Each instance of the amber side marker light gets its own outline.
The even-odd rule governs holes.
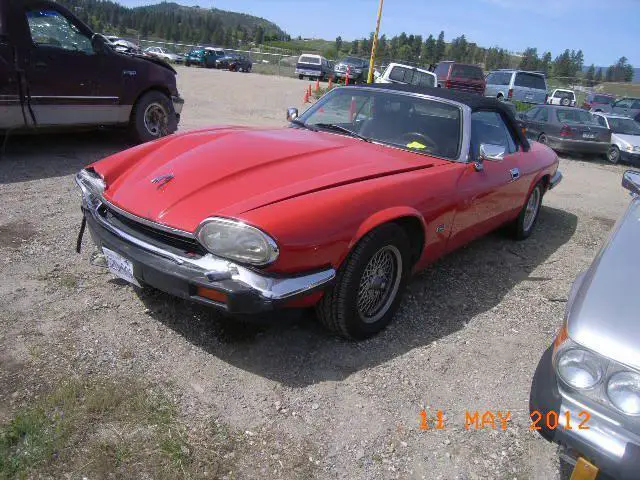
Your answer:
[[[198,296],[209,299],[216,302],[221,303],[227,303],[228,298],[227,294],[216,290],[202,287],[198,287],[196,292]]]
[[[569,338],[568,335],[566,324],[563,324],[554,341],[554,349],[553,347],[554,352]]]

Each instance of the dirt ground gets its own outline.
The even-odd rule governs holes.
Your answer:
[[[87,235],[80,256],[74,250],[80,219],[80,196],[72,175],[87,164],[129,146],[119,131],[82,134],[10,138],[0,164],[0,424],[9,422],[17,412],[68,378],[132,378],[166,391],[176,403],[182,424],[193,435],[214,419],[233,434],[235,452],[226,453],[224,467],[210,478],[476,479],[475,478],[559,479],[557,450],[529,429],[528,398],[533,371],[561,322],[571,282],[590,263],[629,199],[619,184],[624,167],[584,158],[562,158],[563,183],[545,197],[537,229],[530,239],[517,244],[496,232],[445,258],[414,279],[393,324],[378,337],[353,344],[328,335],[309,314],[278,314],[265,325],[240,325],[209,310],[154,291],[137,290],[116,280],[106,269],[90,264],[93,248]],[[179,88],[185,100],[181,130],[215,124],[283,125],[286,106],[301,106],[306,80],[183,68],[179,68]],[[506,430],[467,431],[464,427],[465,411],[510,411],[511,420]],[[443,409],[445,429],[419,430],[420,412],[425,407],[431,416]],[[81,466],[67,477],[80,478],[86,473]]]

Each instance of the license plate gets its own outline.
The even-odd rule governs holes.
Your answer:
[[[586,139],[594,139],[596,138],[596,134],[592,133],[583,133],[583,138]]]
[[[108,268],[118,277],[136,286],[140,287],[139,283],[133,275],[133,266],[132,262],[115,252],[104,247],[102,249],[106,259]]]

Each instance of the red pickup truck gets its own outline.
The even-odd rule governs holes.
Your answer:
[[[451,61],[441,61],[436,67],[434,72],[438,79],[438,85],[439,87],[484,95],[485,88],[486,84],[484,75],[482,69],[476,65],[463,64]]]
[[[141,142],[148,141],[176,131],[183,103],[176,86],[176,71],[163,61],[147,56],[117,52],[102,35],[95,34],[68,10],[55,2],[44,0],[1,0],[0,5],[0,132],[41,129],[56,127],[72,128],[107,125],[120,125],[128,128],[135,139]]]

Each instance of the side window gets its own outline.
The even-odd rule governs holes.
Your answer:
[[[523,87],[527,86],[526,81],[526,75],[522,73],[517,73],[515,77],[514,85],[517,86]]]
[[[604,127],[607,128],[606,122],[604,118],[600,115],[595,115],[595,117],[599,125]]]
[[[440,63],[436,68],[434,72],[438,78],[445,77],[448,75],[448,71],[451,64],[449,63]]]
[[[80,32],[78,28],[59,12],[51,8],[43,9],[32,8],[25,11],[33,43],[37,46],[44,46],[60,48],[64,50],[77,51],[89,54],[93,54],[93,49],[90,38],[84,34]]]
[[[524,114],[525,118],[530,119],[535,119],[537,115],[541,109],[539,107],[535,107],[530,109]]]
[[[476,158],[478,157],[480,145],[485,144],[499,145],[504,147],[507,154],[517,151],[517,147],[511,133],[499,113],[490,111],[480,111],[472,113],[471,119],[471,141],[472,155]]]
[[[632,107],[630,108],[636,109],[640,109],[640,100],[635,100],[635,102],[634,102]]]
[[[548,114],[548,109],[544,108],[540,108],[538,113],[536,117],[536,120],[540,122],[548,122],[549,119]]]

